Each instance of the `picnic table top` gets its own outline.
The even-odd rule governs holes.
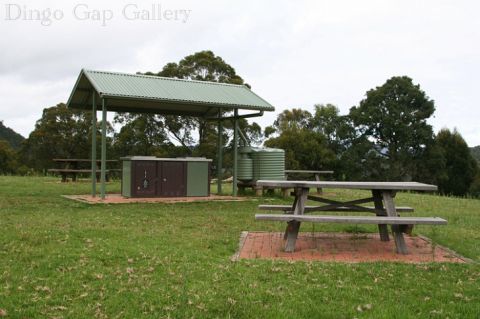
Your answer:
[[[303,188],[337,188],[352,189],[375,190],[404,190],[427,191],[436,191],[438,188],[434,185],[426,184],[415,182],[363,182],[341,181],[294,181],[272,180],[257,180],[257,186],[266,186],[290,188],[294,188],[298,187]]]
[[[68,173],[90,173],[93,171],[90,169],[71,169],[65,168],[67,169],[48,169],[49,172]],[[95,172],[99,174],[102,172],[99,170],[98,170]],[[107,169],[106,172],[108,172],[112,171],[112,169]]]
[[[51,160],[55,162],[92,162],[92,160],[90,159],[61,159],[55,158]],[[118,162],[118,160],[106,160],[106,162]],[[95,161],[98,162],[102,162],[99,159]]]
[[[301,173],[308,174],[332,174],[335,172],[332,170],[285,170],[285,173],[296,173],[303,174]]]

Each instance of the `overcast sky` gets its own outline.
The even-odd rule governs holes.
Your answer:
[[[42,109],[67,100],[81,68],[126,72],[158,71],[168,62],[176,62],[186,55],[208,49],[225,59],[251,85],[253,90],[276,107],[276,112],[256,120],[264,126],[272,123],[277,113],[286,108],[300,107],[311,111],[316,103],[333,103],[345,114],[364,97],[366,91],[382,84],[391,76],[408,75],[435,101],[436,111],[430,122],[436,131],[444,127],[457,128],[471,147],[480,143],[478,95],[480,67],[480,3],[473,1],[368,1],[207,1],[64,1],[1,1],[0,8],[0,120],[26,137],[33,130],[35,121],[41,117]],[[39,21],[39,15],[47,18]],[[52,15],[48,20],[48,9]]]

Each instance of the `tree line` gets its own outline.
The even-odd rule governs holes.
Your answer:
[[[290,169],[334,169],[336,180],[401,181],[416,181],[437,184],[441,193],[459,196],[480,196],[480,172],[467,144],[458,131],[445,128],[436,134],[428,123],[435,110],[435,102],[408,76],[391,77],[382,85],[367,91],[364,99],[350,109],[348,114],[341,115],[337,106],[330,104],[317,104],[311,113],[303,107],[282,111],[272,124],[263,129],[256,123],[241,119],[239,125],[251,144],[282,148],[286,154],[286,166]],[[132,155],[151,155],[165,157],[188,156],[205,156],[213,159],[216,166],[217,124],[200,118],[127,113],[117,113],[108,124],[107,155],[111,158]],[[64,103],[44,109],[33,131],[17,151],[0,141],[0,173],[16,173],[41,172],[52,167],[52,158],[90,158],[92,129],[90,112],[67,109]],[[184,58],[177,63],[168,63],[158,72],[145,72],[149,75],[247,85],[231,66],[210,51],[201,51]],[[224,167],[232,167],[232,147],[233,123],[226,121],[223,130]]]

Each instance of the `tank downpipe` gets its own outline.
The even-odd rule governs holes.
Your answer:
[[[247,115],[241,115],[237,116],[238,119],[242,119],[255,117],[259,117],[263,116],[264,112],[265,111],[261,111],[257,113],[245,114]],[[228,120],[232,120],[236,117],[234,116],[230,116],[228,117],[204,117],[205,120],[210,121],[216,121],[223,120],[221,121]]]
[[[240,137],[243,142],[243,145],[241,146],[250,146],[250,144],[246,137],[245,136],[241,129],[239,129],[238,132]]]

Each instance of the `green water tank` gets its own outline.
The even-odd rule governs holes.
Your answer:
[[[256,148],[252,149],[253,169],[253,180],[285,180],[285,154],[284,150],[280,149],[270,148]]]
[[[239,157],[237,169],[237,179],[244,182],[253,180],[253,159],[251,158],[252,148],[250,147],[242,147],[238,150],[240,155]]]

